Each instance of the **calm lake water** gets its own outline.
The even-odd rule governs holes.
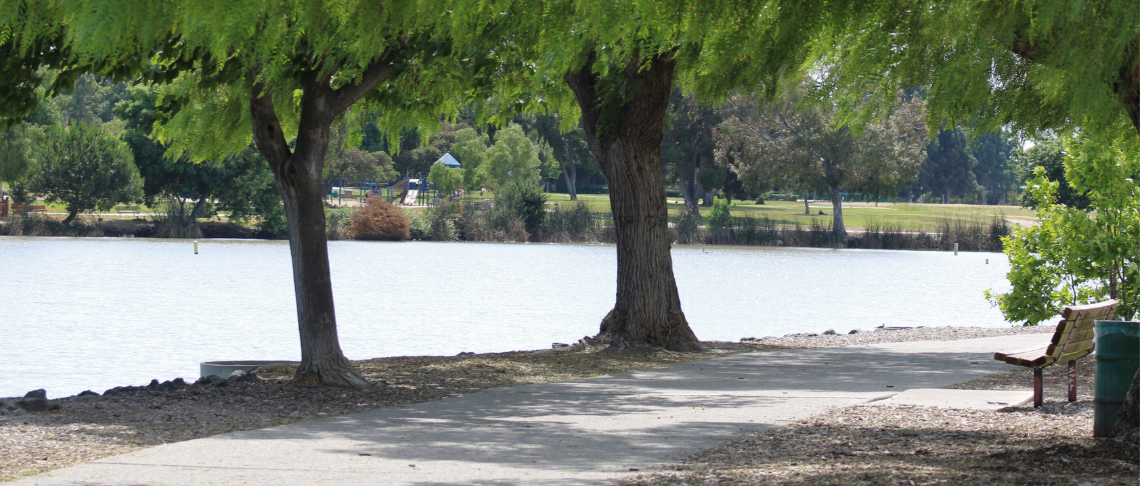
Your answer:
[[[0,237],[0,398],[46,387],[50,398],[177,377],[196,380],[201,360],[300,359],[288,246],[286,242],[202,240],[196,256],[189,240]],[[341,346],[350,359],[412,355],[453,355],[463,351],[488,352],[549,348],[552,342],[570,343],[595,331],[614,302],[616,251],[609,245],[329,242]],[[842,333],[879,326],[1008,325],[982,295],[983,289],[1005,290],[1008,262],[1002,254],[739,247],[683,247],[672,250],[683,308],[693,330],[702,340],[726,340],[832,329]]]

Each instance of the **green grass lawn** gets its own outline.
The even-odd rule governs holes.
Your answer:
[[[987,223],[995,217],[1004,217],[1014,222],[1034,222],[1038,219],[1032,210],[1016,206],[984,206],[978,205],[894,203],[868,203],[848,202],[843,205],[845,227],[856,230],[872,225],[892,227],[896,226],[912,230],[932,230],[938,228],[943,220],[967,220]],[[830,201],[813,201],[808,204],[812,215],[805,215],[803,202],[769,201],[762,205],[747,200],[733,202],[729,212],[734,216],[768,217],[779,225],[799,225],[808,226],[813,222],[826,225],[832,222],[832,209]],[[610,213],[609,195],[579,195],[579,200],[587,204],[593,212]],[[678,215],[683,207],[683,200],[679,198],[668,198],[670,216]],[[568,194],[548,193],[548,202],[564,205],[570,202]],[[709,208],[700,207],[702,216],[707,216]],[[818,215],[821,210],[827,215]]]

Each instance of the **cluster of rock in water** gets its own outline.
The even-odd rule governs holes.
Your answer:
[[[166,392],[190,386],[212,386],[219,387],[226,386],[231,382],[254,382],[259,380],[257,373],[240,370],[232,373],[227,380],[217,375],[210,375],[199,379],[190,385],[180,377],[160,383],[157,379],[152,380],[147,386],[121,386],[108,389],[102,395],[89,389],[74,396],[61,399],[70,402],[85,402],[112,396],[145,391],[154,392]],[[0,398],[0,415],[20,415],[30,412],[40,412],[60,409],[60,403],[46,399],[46,389],[37,389],[29,392],[23,397]]]

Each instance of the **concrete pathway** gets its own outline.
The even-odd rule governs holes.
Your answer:
[[[992,360],[994,350],[1029,346],[1048,339],[1048,333],[955,341],[931,341],[748,354],[676,365],[667,369],[627,373],[572,382],[491,389],[463,397],[164,445],[15,481],[15,485],[245,485],[250,484],[315,485],[602,485],[622,475],[650,471],[751,430],[776,426],[841,407],[889,397],[910,388],[938,388],[1015,367]]]

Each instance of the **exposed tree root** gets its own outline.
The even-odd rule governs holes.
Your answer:
[[[360,389],[366,389],[373,386],[346,360],[342,363],[318,365],[314,363],[308,363],[302,362],[294,376],[294,381],[299,384],[330,386]]]

